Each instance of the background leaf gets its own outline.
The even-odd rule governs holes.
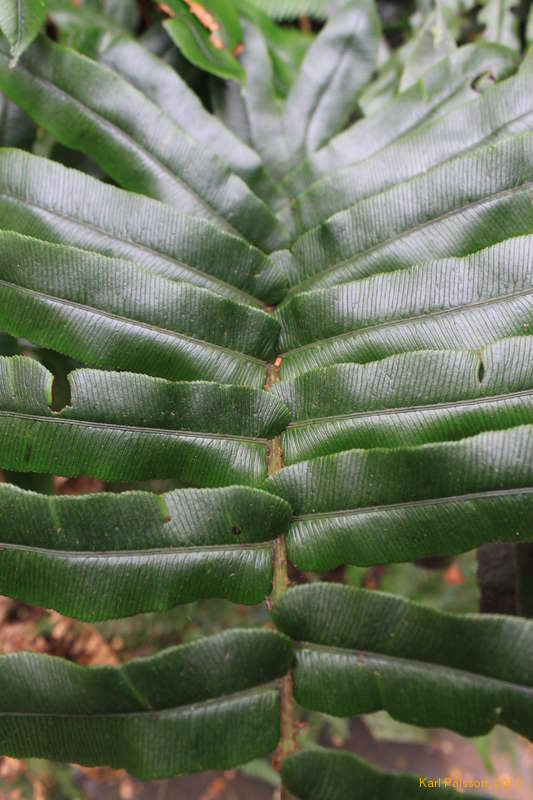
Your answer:
[[[21,357],[0,359],[0,435],[3,449],[2,466],[12,470],[46,472],[64,475],[92,474],[104,480],[144,480],[156,478],[174,478],[189,485],[219,486],[241,483],[248,485],[261,482],[266,476],[266,437],[282,428],[285,409],[275,399],[259,391],[206,383],[176,383],[134,374],[78,370],[70,375],[71,401],[60,413],[52,411],[52,375],[37,362]],[[185,410],[182,420],[179,407]]]
[[[222,78],[244,81],[245,74],[234,53],[235,49],[240,43],[240,34],[238,18],[235,13],[232,3],[224,3],[214,0],[202,2],[202,20],[195,14],[191,3],[186,3],[179,0],[169,0],[173,14],[171,18],[164,23],[165,28],[173,40],[187,58],[198,67]]]

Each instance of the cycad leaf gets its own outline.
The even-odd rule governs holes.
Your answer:
[[[308,33],[292,26],[286,26],[278,25],[271,21],[267,15],[246,0],[241,0],[238,4],[239,11],[244,19],[254,24],[260,31],[266,42],[273,69],[272,77],[276,94],[281,98],[286,98],[297,76],[302,61],[314,37]],[[248,77],[246,90],[248,91]]]
[[[299,280],[306,280],[306,288],[333,285],[387,270],[397,269],[429,258],[466,255],[510,236],[530,232],[533,219],[533,208],[530,201],[530,183],[533,177],[533,133],[514,135],[496,144],[481,147],[433,168],[426,173],[359,202],[348,209],[337,213],[299,238],[294,245],[294,253],[301,264]]]
[[[11,232],[0,232],[2,259],[0,266],[0,327],[13,335],[26,337],[35,343],[72,356],[92,366],[122,369],[178,380],[205,379],[263,387],[265,365],[259,360],[272,357],[279,334],[279,325],[271,316],[260,310],[247,307],[185,283],[171,281],[153,274],[129,261],[107,257],[74,248],[48,243]]]
[[[285,111],[285,124],[288,142],[294,157],[299,158],[318,149],[330,138],[343,129],[355,107],[357,98],[370,76],[375,64],[380,31],[379,17],[373,0],[348,0],[331,18],[306,53],[297,79],[289,94]]]
[[[13,65],[16,64],[21,55],[36,37],[45,19],[46,9],[44,0],[4,0],[0,5],[0,29],[9,42]]]
[[[422,173],[472,148],[531,128],[533,120],[533,75],[522,74],[495,85],[478,98],[434,119],[433,118],[369,158],[354,165],[331,173],[310,186],[292,202],[291,209],[301,233],[319,224],[325,219],[362,199]]]
[[[0,88],[62,143],[89,155],[124,188],[167,202],[185,212],[210,220],[225,230],[238,233],[268,251],[282,246],[287,235],[273,213],[219,157],[207,151],[130,83],[105,66],[41,37],[27,52],[14,70],[9,70],[7,57],[0,53]]]
[[[273,612],[278,627],[288,635],[303,642],[297,653],[293,676],[296,700],[305,707],[340,716],[387,710],[395,719],[419,726],[446,727],[468,736],[486,734],[496,724],[501,724],[529,738],[533,737],[533,622],[514,617],[482,615],[460,615],[446,614],[391,595],[332,584],[314,584],[290,590],[275,605]]]
[[[52,399],[52,375],[36,361],[22,357],[0,358],[0,467],[21,471],[32,471],[68,475],[91,474],[106,480],[143,480],[155,478],[172,478],[194,486],[221,486],[236,483],[251,484],[260,482],[266,475],[266,439],[278,433],[286,422],[287,410],[279,401],[262,391],[210,383],[176,383],[136,374],[78,370],[70,374],[71,403],[59,413],[49,410]]]
[[[296,514],[286,538],[289,558],[301,569],[317,571],[331,569],[341,564],[375,564],[414,560],[424,556],[464,552],[489,541],[530,541],[533,537],[532,497],[533,489],[533,426],[527,425],[500,431],[483,433],[463,440],[392,449],[355,449],[302,462],[286,468],[268,480],[267,487],[288,501]]]
[[[250,23],[243,23],[244,37],[243,63],[247,77],[247,87],[244,96],[251,139],[254,146],[273,175],[280,177],[287,172],[290,159],[289,147],[283,123],[282,106],[275,93],[273,67],[268,51],[266,42],[259,28]]]
[[[310,182],[330,173],[361,161],[400,138],[432,115],[436,116],[458,95],[463,96],[465,89],[479,77],[488,73],[496,80],[504,79],[518,67],[518,58],[512,51],[495,44],[479,43],[464,46],[436,64],[424,74],[423,78],[376,114],[356,122],[307,159],[288,179],[294,192],[303,191]],[[472,90],[472,99],[477,94]]]
[[[479,350],[431,351],[402,354],[366,364],[340,364],[326,369],[310,371],[294,381],[276,384],[271,391],[289,406],[292,421],[281,436],[284,465],[353,448],[393,447],[459,439],[489,430],[500,430],[533,421],[533,336],[507,339]]]
[[[215,78],[209,78],[209,97],[213,112],[222,122],[226,128],[230,130],[244,143],[251,147],[252,139],[245,100],[240,85],[231,81],[222,81]]]
[[[73,497],[54,497],[28,492],[7,484],[0,484],[0,515],[4,521],[0,549],[0,593],[43,607],[51,607],[69,616],[90,621],[121,617],[148,611],[165,611],[176,605],[205,597],[221,597],[240,603],[259,603],[270,591],[272,572],[272,553],[269,542],[286,528],[290,515],[290,507],[280,499],[259,490],[236,486],[221,489],[175,490],[159,496],[144,492],[107,493]]]
[[[92,765],[106,764],[116,768],[125,768],[132,774],[144,780],[209,769],[225,769],[269,753],[274,749],[279,737],[279,691],[272,683],[287,671],[291,658],[291,643],[278,633],[258,630],[235,630],[169,649],[149,658],[135,659],[120,667],[82,667],[57,658],[26,653],[2,656],[0,663],[0,738],[2,752],[18,758],[38,757]]]
[[[68,244],[107,255],[129,258],[153,272],[174,279],[181,279],[240,301],[258,304],[251,295],[275,303],[282,295],[285,282],[283,276],[261,252],[241,239],[224,233],[206,221],[180,214],[170,206],[106,185],[80,172],[66,168],[50,160],[13,150],[0,150],[0,226],[52,242]]]
[[[397,94],[402,65],[396,52],[392,54],[382,35],[378,50],[378,73],[361,94],[359,98],[358,103],[364,117],[368,117],[380,111],[387,105],[393,102]],[[384,56],[382,64],[380,57],[381,52]]]
[[[294,295],[280,311],[283,346],[297,347],[283,357],[280,370],[282,379],[294,377],[307,370],[333,363],[374,361],[395,353],[425,349],[479,347],[502,338],[528,334],[532,320],[533,295],[531,291],[533,236],[511,238],[464,258],[443,259],[327,289]],[[514,224],[533,227],[529,195],[527,191],[508,210],[510,216],[513,209],[517,212]]]
[[[226,161],[234,172],[245,180],[256,193],[268,202],[272,197],[275,206],[278,193],[276,185],[265,173],[258,155],[241,141],[213,115],[207,112],[197,96],[172,68],[134,40],[122,35],[111,38],[103,31],[101,38],[99,57],[101,61],[131,83],[162,110],[192,137]]]
[[[479,794],[459,793],[452,787],[452,778],[446,778],[449,782],[445,787],[443,775],[441,788],[436,787],[428,782],[436,779],[404,774],[382,772],[351,753],[323,748],[313,747],[287,757],[283,763],[281,771],[283,783],[293,795],[301,800],[345,800],[349,797],[355,800],[364,800],[368,798],[375,800],[411,800],[426,788],[434,799],[442,800],[479,800]],[[421,787],[421,777],[424,783]]]

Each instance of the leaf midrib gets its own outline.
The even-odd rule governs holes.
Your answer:
[[[72,215],[68,216],[48,206],[38,204],[16,194],[2,191],[0,196],[9,202],[18,203],[44,213],[52,215],[69,223],[73,223],[83,228],[87,228],[115,242],[124,242],[145,252],[156,256],[171,264],[175,264],[228,290],[233,294],[242,295],[243,305],[251,305],[255,307],[264,308],[264,303],[258,298],[242,289],[224,281],[218,277],[202,271],[164,252],[147,246],[137,241],[127,237],[119,237],[100,227],[86,220]],[[183,280],[175,277],[162,275],[145,266],[151,273],[175,282]],[[95,250],[88,250],[82,247],[77,247],[88,252],[100,252]],[[238,236],[240,241],[251,246],[247,241]],[[165,205],[162,201],[153,200]],[[210,287],[197,287],[209,289]],[[59,242],[63,246],[65,242]]]
[[[257,684],[245,689],[216,696],[186,704],[175,706],[170,706],[159,709],[147,708],[141,708],[130,711],[122,711],[96,712],[92,714],[84,714],[73,712],[66,712],[62,713],[52,712],[0,711],[0,719],[4,717],[18,717],[66,719],[93,719],[97,718],[106,719],[118,717],[124,718],[140,716],[159,716],[175,711],[192,711],[207,706],[212,706],[225,701],[256,694],[262,694],[271,689],[277,689],[281,678],[277,678],[271,681]]]
[[[512,392],[505,394],[482,396],[438,403],[409,406],[383,408],[369,411],[362,411],[294,421],[288,424],[284,430],[301,428],[310,425],[319,425],[324,423],[347,420],[354,420],[360,418],[382,416],[389,416],[398,414],[430,411],[435,410],[453,408],[483,404],[490,404],[522,397],[533,396],[533,389],[526,389]]]
[[[519,488],[495,490],[466,493],[462,495],[455,495],[419,500],[415,500],[372,506],[363,506],[355,508],[317,512],[298,515],[293,516],[291,522],[323,518],[354,516],[371,513],[379,513],[383,511],[422,507],[430,507],[450,503],[465,502],[494,497],[519,496],[533,494],[533,487],[519,487]]]
[[[322,344],[362,335],[368,332],[412,323],[423,319],[443,317],[455,314],[460,314],[465,311],[486,306],[529,295],[533,293],[533,287],[514,292],[487,298],[478,302],[464,304],[444,309],[436,310],[399,318],[386,320],[337,334],[312,341],[291,349],[280,354],[282,359],[297,352],[313,348]],[[328,291],[329,287],[315,291]],[[395,273],[382,273],[386,275]]]
[[[237,435],[214,433],[185,431],[172,429],[162,429],[113,423],[93,421],[56,416],[45,416],[15,411],[0,410],[0,417],[11,417],[16,419],[29,420],[52,424],[63,424],[87,427],[152,435],[173,436],[180,438],[193,439],[222,440],[261,444],[266,446],[270,440],[265,438]]]
[[[84,304],[17,284],[0,278],[0,287],[5,286],[18,292],[61,305],[99,315],[117,322],[137,326],[164,336],[168,336],[188,342],[195,345],[214,349],[242,360],[251,362],[265,368],[267,362],[255,357],[206,340],[196,339],[186,334],[174,331],[132,318],[124,316],[92,306]]]
[[[517,186],[487,195],[483,197],[434,217],[391,236],[364,250],[357,252],[342,260],[326,268],[307,277],[293,286],[289,293],[295,293],[298,288],[348,265],[386,246],[442,221],[475,208],[488,204],[514,194],[529,191],[533,186],[533,181],[529,180]],[[303,238],[316,231],[338,214],[342,214],[354,208],[359,204],[407,184],[410,181],[403,181],[388,189],[365,198],[350,206],[337,212],[309,230],[296,240],[292,248]],[[299,255],[295,254],[297,260]]]
[[[439,662],[427,661],[406,657],[391,655],[377,651],[362,650],[339,646],[323,645],[305,641],[292,644],[298,652],[306,650],[313,652],[336,655],[353,658],[362,657],[378,658],[400,665],[415,666],[430,670],[440,671],[444,670],[457,674],[467,676],[475,676],[480,682],[497,683],[504,688],[508,687],[520,693],[530,695],[533,699],[533,686],[517,684],[500,678]]]
[[[240,544],[200,545],[182,547],[178,545],[174,547],[168,545],[160,548],[154,547],[145,549],[129,550],[64,550],[30,545],[5,542],[0,541],[0,555],[5,550],[18,551],[74,560],[92,559],[97,560],[108,560],[116,558],[146,558],[156,556],[200,555],[221,552],[221,553],[238,554],[244,550],[263,552],[272,550],[273,539],[264,542],[244,543]]]
[[[229,231],[239,238],[243,238],[241,233],[213,206],[182,178],[174,173],[158,158],[154,154],[147,150],[115,123],[103,117],[84,103],[46,79],[35,74],[26,65],[19,64],[19,69],[24,71],[40,85],[49,90],[51,94],[55,94],[67,99],[84,110],[88,117],[101,124],[103,128],[114,131],[119,139],[123,139],[150,161],[173,181],[184,188],[205,208],[208,213],[218,220],[225,230]],[[163,111],[154,106],[158,112],[165,116],[176,128],[179,133],[189,138],[184,130],[179,128]],[[7,60],[5,56],[0,52],[0,59]],[[143,94],[143,99],[147,102],[151,102]],[[210,154],[214,158],[218,157],[214,154]]]
[[[333,213],[328,219],[335,214],[348,210],[358,203],[389,189],[425,174],[435,168],[440,167],[456,159],[467,155],[478,148],[485,146],[502,131],[509,126],[521,121],[525,118],[533,115],[533,107],[527,111],[510,119],[480,139],[463,150],[449,156],[414,174],[409,178],[362,197],[357,200],[353,204]],[[315,180],[295,196],[295,200],[299,201],[307,194],[317,189],[321,183],[330,181],[342,172],[348,175],[351,170],[358,169],[377,154],[381,154],[389,148],[404,140],[413,138],[419,128],[415,125],[415,128],[365,158],[326,174]],[[450,114],[456,113],[458,109],[452,109],[448,114],[435,120],[426,120],[423,126],[442,120]],[[321,223],[305,230],[299,235],[302,236],[314,228],[319,227]],[[478,98],[469,101],[471,103],[479,102]],[[290,208],[285,205],[281,211]],[[512,132],[509,137],[513,136]]]

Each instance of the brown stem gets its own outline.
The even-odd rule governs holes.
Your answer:
[[[289,584],[287,559],[286,554],[285,537],[282,535],[274,541],[273,548],[273,583],[271,597],[273,602],[276,602],[287,589]]]
[[[273,767],[279,771],[285,758],[296,749],[294,737],[294,701],[292,687],[292,676],[290,672],[280,681],[280,740],[273,757]],[[271,599],[274,604],[287,590],[289,585],[285,538],[283,533],[273,543],[273,578]],[[275,475],[283,466],[282,460],[281,441],[279,436],[271,440],[269,444],[267,458],[267,471],[269,476]],[[273,384],[280,382],[278,373],[282,358],[278,357],[273,365],[268,365],[266,372],[265,391],[269,390]],[[280,800],[290,800],[291,796],[282,785],[280,792]]]

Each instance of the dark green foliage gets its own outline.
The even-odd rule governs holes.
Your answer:
[[[340,717],[383,710],[402,722],[479,737],[499,723],[533,740],[533,628],[525,617],[442,613],[392,595],[321,583],[308,574],[347,565],[378,565],[462,553],[491,542],[533,542],[533,166],[533,56],[519,53],[522,27],[487,3],[469,15],[433,8],[419,27],[401,11],[396,32],[382,26],[373,0],[336,3],[245,0],[196,4],[170,0],[165,21],[157,8],[80,5],[50,0],[47,26],[38,0],[6,0],[0,12],[0,386],[0,470],[25,487],[0,483],[0,593],[86,621],[115,619],[212,597],[257,606],[272,594],[272,623],[280,629],[231,630],[115,667],[89,668],[31,653],[0,656],[0,754],[122,767],[143,779],[238,766],[278,750],[281,760],[291,751],[290,686],[301,707]],[[380,773],[351,754],[314,748],[285,758],[281,773],[288,790],[304,800],[410,798],[420,790],[414,777]],[[110,484],[90,496],[57,497],[49,493],[53,476],[93,476]],[[315,32],[272,21],[306,13],[327,21]],[[286,591],[284,553],[310,584]],[[523,561],[518,589],[527,596],[527,563]]]

